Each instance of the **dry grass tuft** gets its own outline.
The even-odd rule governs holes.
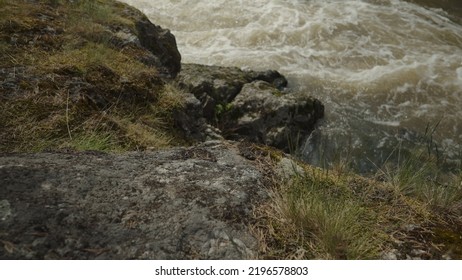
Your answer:
[[[315,168],[302,163],[297,164],[305,170],[294,168],[294,173],[291,178],[285,179],[278,177],[273,180],[274,188],[269,201],[255,211],[256,224],[251,229],[260,242],[260,257],[266,259],[381,259],[389,252],[393,252],[399,258],[407,258],[416,252],[423,252],[420,258],[443,258],[445,248],[458,245],[451,239],[446,240],[447,244],[442,245],[440,232],[444,232],[444,236],[453,236],[460,226],[461,186],[460,174],[455,175],[450,183],[445,184],[448,192],[442,191],[441,186],[436,188],[428,178],[429,170],[404,169],[394,170],[395,178],[383,182],[376,179],[360,177],[343,169],[339,172]],[[274,159],[274,164],[278,163],[279,159]],[[387,176],[392,176],[391,169]],[[452,255],[457,259],[462,256]],[[420,168],[424,168],[420,160]]]
[[[263,207],[261,215],[267,218],[269,235],[264,238],[266,243],[271,243],[265,247],[273,247],[270,251],[276,250],[272,253],[265,252],[265,258],[314,259],[365,259],[376,258],[381,245],[377,238],[377,234],[371,225],[375,222],[367,209],[352,197],[353,193],[348,188],[347,182],[314,168],[303,174],[297,174],[288,181],[278,182],[272,194],[271,202]]]

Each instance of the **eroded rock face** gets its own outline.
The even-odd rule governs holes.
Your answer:
[[[268,196],[263,186],[263,176],[251,162],[240,156],[237,148],[227,143],[215,141],[189,148],[179,148],[166,151],[137,153],[118,155],[95,153],[9,155],[0,157],[0,234],[3,244],[0,248],[0,259],[188,259],[192,258],[207,259],[247,259],[256,257],[257,242],[248,231],[246,225],[252,217],[252,208]]]

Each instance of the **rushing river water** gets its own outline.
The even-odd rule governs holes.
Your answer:
[[[175,36],[184,62],[238,67],[262,70],[267,69],[276,69],[288,78],[291,90],[308,91],[326,105],[326,115],[311,139],[300,145],[306,160],[319,164],[319,158],[330,158],[347,151],[351,154],[355,163],[363,170],[369,168],[371,161],[379,165],[400,142],[403,147],[412,147],[427,132],[437,146],[441,154],[460,161],[462,146],[462,29],[461,21],[462,0],[433,1],[417,0],[258,0],[251,1],[237,0],[192,1],[184,0],[123,0],[146,13],[154,23],[171,30]],[[435,132],[430,135],[431,130],[436,127]]]

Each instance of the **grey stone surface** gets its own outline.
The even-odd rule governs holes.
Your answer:
[[[324,106],[317,100],[304,93],[297,93],[285,94],[266,82],[262,81],[256,81],[245,85],[239,94],[231,104],[230,109],[224,118],[225,127],[234,134],[234,138],[244,138],[252,142],[261,143],[279,148],[285,151],[289,151],[291,147],[296,147],[297,142],[300,142],[311,133],[317,120],[324,116]]]
[[[262,184],[263,176],[251,162],[240,156],[237,148],[226,142],[214,141],[188,148],[178,148],[155,152],[135,152],[121,155],[92,152],[75,153],[77,152],[4,155],[0,157],[0,239],[5,246],[0,243],[0,259],[249,259],[256,258],[257,242],[248,231],[247,225],[252,218],[253,207],[267,198],[267,191]]]
[[[193,64],[183,64],[182,69],[177,78],[179,85],[196,96],[204,105],[207,102],[213,102],[213,104],[225,104],[231,102],[239,93],[245,84],[253,81],[260,80],[273,84],[277,88],[281,89],[287,85],[287,80],[281,74],[276,71],[270,70],[262,72],[254,71],[244,71],[236,67],[230,67],[212,66]],[[206,97],[213,99],[205,101]]]

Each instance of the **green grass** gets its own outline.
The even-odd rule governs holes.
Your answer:
[[[121,77],[125,77],[129,79],[134,79],[142,74],[143,72],[153,76],[157,74],[156,69],[147,66],[120,51],[114,49],[104,44],[90,42],[79,48],[69,48],[51,55],[41,66],[47,69],[53,69],[71,66],[83,74],[85,74],[95,66],[101,65],[110,69]]]
[[[282,209],[284,214],[297,224],[301,233],[309,239],[308,244],[312,249],[313,257],[327,259],[340,259],[345,258],[349,259],[368,258],[375,256],[375,251],[378,247],[373,237],[373,233],[363,229],[370,229],[368,218],[364,208],[346,192],[340,189],[342,186],[335,185],[326,178],[316,178],[316,173],[308,176],[302,176],[297,178],[293,181],[285,199],[287,208]]]
[[[106,2],[107,1],[95,0],[81,0],[76,2],[77,7],[82,11],[84,15],[86,15],[92,19],[93,21],[102,22],[109,22],[114,14],[112,7],[109,6]]]
[[[96,110],[88,104],[67,104],[64,92],[59,96],[44,94],[40,98],[35,94],[31,94],[19,99],[10,100],[0,103],[1,116],[0,125],[4,128],[1,132],[0,151],[7,152],[38,152],[46,149],[67,148],[112,151],[156,149],[181,143],[173,129],[171,115],[173,111],[181,106],[182,94],[171,85],[161,89],[160,102],[149,105],[144,104],[116,104],[117,101],[105,111]]]

